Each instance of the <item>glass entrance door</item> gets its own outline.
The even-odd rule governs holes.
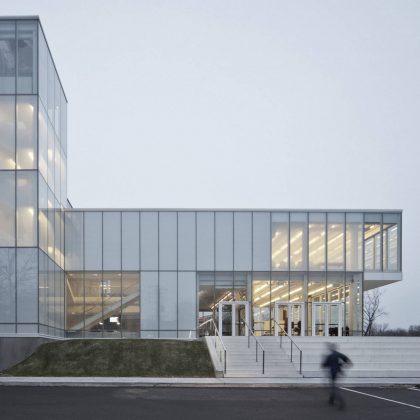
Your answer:
[[[342,302],[314,302],[312,305],[312,336],[341,336],[343,331],[343,312],[344,310]]]
[[[306,316],[305,307],[306,307],[304,302],[276,302],[275,307],[275,311],[274,318],[276,322],[274,324],[276,337],[282,330],[290,335],[298,336],[305,335],[305,324]]]
[[[245,301],[220,301],[217,305],[218,326],[220,333],[224,336],[248,336],[248,329],[245,325],[249,325],[249,302]]]

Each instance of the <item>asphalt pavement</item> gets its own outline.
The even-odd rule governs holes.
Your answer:
[[[272,420],[291,419],[295,420],[304,419],[318,420],[333,419],[413,419],[420,419],[420,392],[409,387],[397,388],[352,388],[340,390],[346,402],[346,406],[344,410],[328,405],[328,388],[216,388],[90,387],[23,387],[1,386],[0,391],[0,419],[11,420],[17,419],[46,420],[50,419],[59,420],[111,419],[184,420],[193,419],[206,420],[223,419],[234,420],[255,419]]]

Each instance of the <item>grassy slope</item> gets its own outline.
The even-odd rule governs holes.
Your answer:
[[[27,359],[13,367],[3,371],[3,374],[15,376],[114,376],[127,377],[131,376],[148,377],[214,377],[214,372],[206,344],[200,341],[160,340],[76,340],[62,341],[43,344],[36,352]]]

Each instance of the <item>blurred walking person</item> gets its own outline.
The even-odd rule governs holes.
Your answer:
[[[333,343],[328,343],[328,347],[329,353],[325,358],[322,364],[322,366],[329,369],[330,385],[330,391],[328,403],[333,406],[336,400],[337,401],[340,409],[344,409],[345,405],[345,401],[339,390],[336,385],[336,381],[342,372],[342,366],[345,365],[351,366],[352,364],[349,358],[345,355],[337,351],[336,345]]]

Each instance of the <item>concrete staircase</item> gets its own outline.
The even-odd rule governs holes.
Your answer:
[[[257,337],[264,349],[264,373],[262,372],[263,366],[263,354],[260,346],[257,346],[258,350],[258,361],[256,361],[256,343],[254,338],[250,336],[250,346],[248,349],[248,337],[240,336],[242,337],[223,337],[223,342],[227,349],[225,377],[272,377],[297,378],[301,376],[291,362],[289,357],[279,346],[279,338],[273,337]],[[214,337],[206,337],[210,353],[214,352]],[[222,370],[222,364],[217,360],[218,370]],[[214,359],[213,354],[212,358],[214,363]]]
[[[342,352],[350,358],[353,364],[351,368],[344,370],[346,378],[419,378],[420,383],[420,337],[293,337],[294,342],[302,349],[302,375],[299,374],[299,352],[293,346],[293,363],[290,362],[290,341],[287,337],[283,337],[283,345],[280,349],[279,337],[257,337],[265,351],[265,372],[262,374],[262,351],[258,346],[258,363],[255,359],[255,339],[250,338],[250,348],[248,348],[248,337],[223,337],[223,342],[226,348],[226,370],[225,377],[256,377],[297,378],[301,377],[316,378],[326,377],[326,371],[320,366],[327,352],[327,343],[332,342],[336,343],[338,351]],[[214,347],[214,337],[206,337],[212,360],[216,370],[222,372],[224,367],[224,359],[220,361],[220,351],[218,354]]]
[[[397,378],[420,377],[420,338],[416,337],[293,337],[294,341],[303,351],[302,373],[304,377],[325,377],[325,370],[321,368],[321,363],[327,352],[327,343],[332,342],[336,343],[338,351],[348,356],[354,365],[350,368],[344,370],[346,377],[355,378]],[[290,355],[289,349],[286,345],[285,352]]]

